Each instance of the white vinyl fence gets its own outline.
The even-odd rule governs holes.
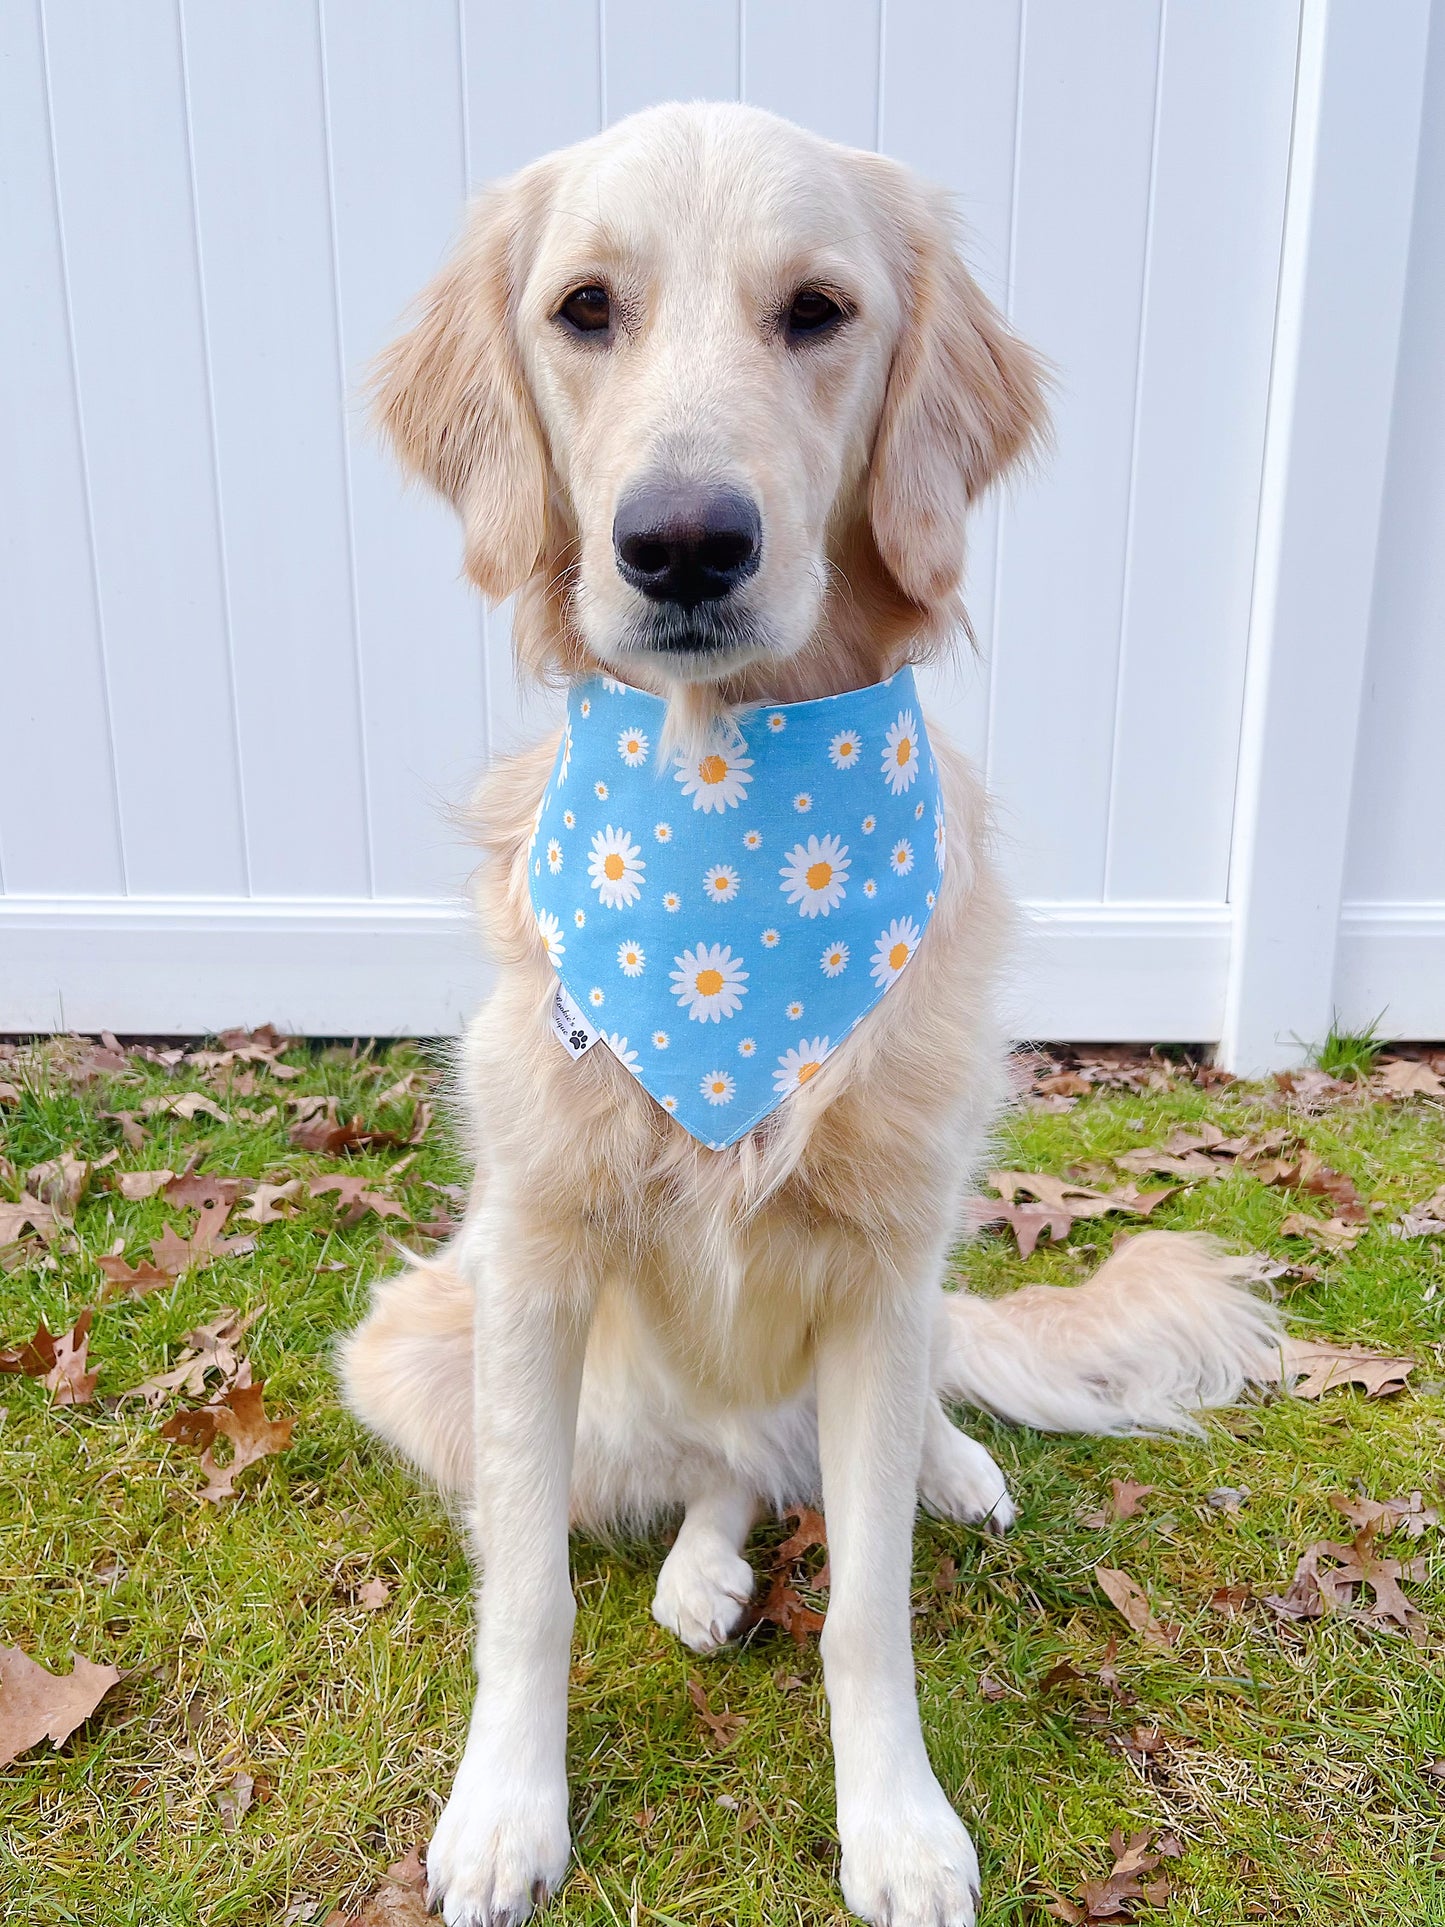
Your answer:
[[[184,1032],[264,1019],[319,1034],[451,1031],[486,981],[457,899],[469,861],[445,814],[486,759],[543,722],[512,686],[504,612],[487,616],[458,580],[459,540],[445,511],[403,490],[357,416],[359,375],[448,247],[467,188],[660,98],[745,97],[849,143],[886,148],[958,194],[980,276],[1057,368],[1056,450],[1043,476],[978,518],[969,583],[981,657],[934,679],[937,711],[986,768],[1029,934],[1010,996],[1021,1035],[1214,1041],[1237,1067],[1281,1064],[1339,1013],[1410,1035],[1445,1035],[1445,24],[1423,0],[405,0],[7,0],[0,21],[0,1028]]]

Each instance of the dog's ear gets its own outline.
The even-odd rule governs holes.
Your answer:
[[[490,190],[474,205],[456,253],[420,299],[418,317],[410,330],[381,354],[373,370],[374,417],[404,465],[454,504],[463,519],[467,573],[488,596],[499,600],[520,588],[537,566],[543,543],[548,495],[548,467],[544,440],[517,351],[511,309],[528,199],[515,182]]]
[[[885,169],[883,196],[894,234],[903,247],[904,318],[891,363],[873,456],[868,505],[875,545],[904,596],[937,617],[947,613],[958,588],[964,559],[966,510],[990,485],[1029,454],[1046,431],[1043,363],[1014,333],[972,278],[958,255],[950,212],[942,196],[926,194],[896,163],[873,163]]]

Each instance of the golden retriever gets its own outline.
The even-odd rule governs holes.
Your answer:
[[[938,744],[951,859],[914,965],[807,1083],[747,1138],[720,1152],[696,1143],[604,1049],[572,1061],[548,1023],[556,985],[528,899],[528,847],[556,740],[496,765],[479,798],[480,912],[500,969],[496,988],[462,1043],[458,1073],[477,1173],[465,1221],[447,1250],[384,1284],[340,1360],[353,1411],[469,1509],[478,1568],[475,1707],[461,1767],[426,1857],[433,1900],[453,1927],[522,1922],[563,1879],[570,1852],[565,1756],[571,1596],[567,1530],[683,1515],[658,1581],[654,1615],[698,1652],[725,1642],[743,1618],[754,1580],[742,1550],[759,1511],[822,1494],[833,1574],[822,1654],[834,1740],[842,1893],[856,1915],[890,1927],[968,1927],[980,1878],[972,1841],[931,1772],[913,1690],[909,1592],[914,1504],[1002,1531],[1013,1514],[995,1462],[944,1411],[957,1398],[1038,1427],[1106,1431],[1189,1426],[1189,1407],[1230,1399],[1275,1356],[1273,1316],[1207,1241],[1147,1233],[1125,1243],[1088,1284],[984,1300],[942,1288],[969,1183],[1009,1081],[991,1000],[1010,917],[991,863],[984,798],[961,757]],[[379,419],[404,464],[457,505],[470,577],[491,598],[516,594],[516,651],[524,671],[566,680],[603,671],[664,698],[675,743],[692,742],[733,706],[814,698],[866,686],[940,649],[957,626],[968,506],[1032,450],[1044,423],[1040,368],[964,268],[943,199],[889,159],[832,145],[765,113],[726,104],[652,109],[525,170],[480,198],[456,253],[379,369]],[[722,501],[746,561],[709,601],[691,608],[645,589],[621,560],[620,520],[640,495]]]

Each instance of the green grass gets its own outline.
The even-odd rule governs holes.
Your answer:
[[[1337,1023],[1333,1024],[1324,1042],[1312,1055],[1315,1067],[1337,1078],[1351,1080],[1366,1079],[1386,1046],[1378,1027],[1383,1018],[1384,1012],[1359,1032],[1343,1031]]]
[[[1305,1544],[1346,1533],[1327,1495],[1359,1486],[1378,1499],[1438,1483],[1445,1433],[1445,1240],[1396,1241],[1383,1228],[1445,1179],[1440,1107],[1351,1096],[1314,1117],[1286,1114],[1274,1089],[1202,1090],[1183,1079],[1162,1092],[1097,1092],[1066,1112],[1020,1111],[1002,1131],[1000,1163],[1098,1177],[1114,1154],[1208,1117],[1232,1133],[1286,1121],[1385,1208],[1355,1248],[1289,1301],[1295,1326],[1416,1356],[1416,1389],[1387,1402],[1336,1392],[1317,1404],[1277,1399],[1211,1420],[1204,1442],[1062,1440],[973,1421],[1009,1476],[1021,1521],[1006,1541],[927,1521],[916,1532],[915,1635],[925,1727],[941,1780],[973,1827],[984,1865],[987,1927],[1042,1920],[1042,1887],[1067,1893],[1106,1868],[1110,1829],[1173,1828],[1184,1844],[1167,1922],[1445,1923],[1445,1788],[1421,1769],[1445,1753],[1440,1563],[1429,1534],[1430,1578],[1409,1587],[1432,1631],[1424,1651],[1339,1618],[1285,1634],[1261,1612],[1227,1621],[1206,1608],[1216,1585],[1283,1590]],[[454,1524],[339,1410],[327,1351],[391,1261],[377,1220],[342,1229],[326,1199],[258,1232],[258,1249],[96,1314],[97,1403],[57,1411],[37,1381],[0,1378],[0,1638],[61,1669],[73,1649],[126,1670],[92,1721],[56,1752],[43,1745],[0,1773],[0,1918],[31,1922],[262,1927],[305,1898],[302,1923],[359,1903],[387,1863],[427,1837],[459,1752],[468,1704],[468,1570]],[[573,1554],[579,1606],[572,1687],[571,1763],[579,1860],[549,1919],[581,1926],[840,1923],[826,1718],[817,1651],[768,1637],[701,1662],[664,1636],[647,1614],[661,1547],[580,1543]],[[201,1508],[194,1451],[159,1439],[160,1414],[110,1399],[172,1360],[186,1331],[224,1306],[261,1310],[246,1343],[272,1411],[296,1417],[294,1447],[248,1474],[239,1503]],[[441,1121],[394,1180],[397,1150],[326,1159],[296,1151],[283,1126],[221,1126],[164,1120],[115,1169],[184,1165],[264,1177],[363,1169],[427,1218],[464,1168]],[[66,1328],[101,1288],[92,1258],[123,1235],[134,1260],[177,1212],[97,1187],[78,1210],[75,1252],[0,1276],[0,1340]],[[0,1114],[0,1143],[15,1172],[72,1147],[94,1158],[123,1143],[107,1112],[200,1080],[145,1065],[77,1091],[53,1072]],[[1318,1205],[1240,1173],[1174,1194],[1152,1222],[1208,1230],[1278,1256],[1311,1256],[1277,1231],[1285,1212]],[[1108,1252],[1116,1221],[1104,1220],[1021,1264],[1011,1243],[990,1235],[958,1261],[979,1289],[1079,1278]],[[378,1059],[335,1050],[289,1055],[304,1072],[283,1094],[325,1090],[374,1116],[377,1092],[423,1056],[404,1046]],[[1163,1654],[1131,1635],[1092,1581],[1097,1562],[1126,1568],[1184,1630]],[[690,1674],[745,1725],[731,1750],[714,1753],[685,1693]],[[1097,1530],[1081,1523],[1119,1476],[1159,1488],[1136,1518]],[[257,1777],[259,1796],[234,1833],[223,1832],[215,1798],[239,1766]],[[1141,1767],[1115,1743],[1139,1721],[1167,1737]],[[393,1588],[381,1613],[351,1603],[355,1585],[378,1574]],[[1242,1512],[1216,1512],[1204,1495],[1226,1484],[1251,1490]],[[1064,1657],[1085,1681],[1048,1693],[1039,1681]],[[1126,1705],[1096,1679],[1112,1638]],[[984,1670],[1009,1689],[1000,1700],[979,1695]]]

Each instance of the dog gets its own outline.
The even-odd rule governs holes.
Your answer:
[[[1191,1427],[1194,1408],[1228,1401],[1277,1362],[1275,1321],[1230,1257],[1201,1238],[1148,1232],[1126,1241],[1089,1282],[985,1300],[942,1283],[972,1177],[1010,1082],[992,998],[1010,926],[979,785],[959,754],[932,746],[949,854],[908,969],[759,1124],[721,1149],[700,1144],[608,1047],[573,1055],[553,1029],[559,983],[531,896],[540,808],[568,768],[556,738],[493,767],[477,804],[478,904],[499,977],[460,1047],[456,1081],[477,1171],[464,1221],[446,1249],[383,1283],[339,1359],[352,1412],[467,1510],[478,1572],[475,1706],[460,1770],[426,1855],[432,1902],[454,1927],[523,1922],[563,1880],[570,1854],[565,1752],[570,1631],[569,1526],[637,1528],[682,1515],[657,1583],[654,1616],[696,1652],[716,1649],[740,1626],[754,1582],[743,1548],[760,1513],[822,1496],[829,1534],[832,1591],[821,1646],[834,1743],[841,1889],[853,1913],[881,1927],[970,1927],[980,1887],[975,1848],[929,1766],[913,1685],[909,1596],[914,1506],[1003,1532],[1014,1515],[998,1466],[944,1409],[957,1400],[1036,1428],[1114,1433]],[[456,505],[469,577],[488,598],[513,596],[520,670],[576,688],[597,675],[666,703],[664,765],[774,705],[806,705],[875,687],[940,652],[957,629],[968,509],[1037,447],[1045,428],[1044,369],[980,291],[959,255],[946,201],[889,158],[845,149],[749,107],[659,106],[535,164],[480,197],[456,252],[377,371],[377,418],[405,468]]]

